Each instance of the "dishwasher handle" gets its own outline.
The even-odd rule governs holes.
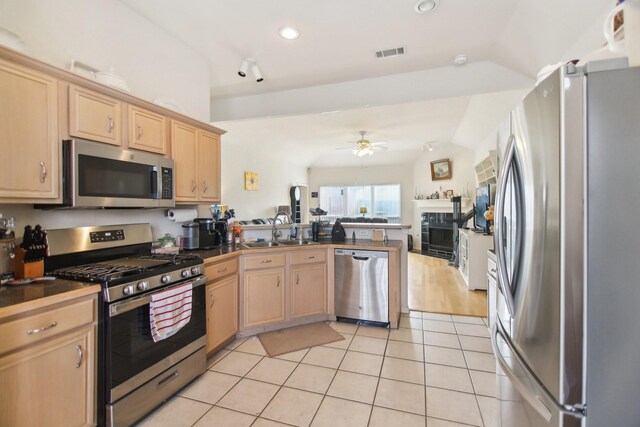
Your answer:
[[[353,255],[355,256],[352,256],[353,259],[361,261],[365,261],[369,260],[369,257],[357,256]]]

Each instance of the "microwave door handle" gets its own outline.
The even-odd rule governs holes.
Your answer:
[[[540,382],[514,347],[499,321],[496,321],[492,329],[492,337],[491,342],[496,359],[502,370],[517,390],[538,413],[548,422],[554,417],[549,407],[551,407],[561,413],[578,418],[584,417],[586,413],[583,405],[566,405],[559,403],[551,393]],[[510,363],[508,362],[503,354],[503,351],[498,344],[498,338],[502,341],[508,350]],[[511,366],[518,366],[520,375],[516,374]]]
[[[158,170],[157,166],[154,166],[151,170],[151,190],[152,198],[159,198],[158,195],[158,189],[161,184],[159,181],[159,177]]]
[[[495,231],[495,243],[498,275],[498,279],[503,290],[509,313],[512,318],[515,316],[515,305],[512,292],[512,288],[509,282],[509,278],[506,270],[505,261],[506,260],[504,246],[504,201],[506,194],[509,172],[513,163],[515,148],[515,137],[512,133],[508,140],[506,150],[506,155],[499,181],[498,193],[496,198]]]

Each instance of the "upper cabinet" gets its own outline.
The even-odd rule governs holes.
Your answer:
[[[188,203],[220,203],[220,136],[177,121],[173,121],[171,128],[171,156],[175,163],[174,175],[175,174],[176,201]]]
[[[69,88],[69,135],[120,146],[122,142],[121,136],[122,116],[121,112],[122,108],[122,102],[118,100],[82,87],[71,85]]]
[[[220,202],[221,198],[220,189],[221,191],[221,165],[220,158],[221,154],[220,137],[219,135],[201,130],[199,134],[199,150],[198,148],[200,178],[199,197],[201,201],[210,202]]]
[[[128,124],[129,128],[128,135],[128,147],[164,155],[167,154],[167,143],[166,120],[165,116],[161,115],[133,105],[128,105]]]
[[[0,197],[3,201],[28,202],[45,199],[54,199],[58,198],[59,170],[59,156],[57,94],[57,80],[45,74],[0,59],[0,142],[2,149],[2,167],[0,167]]]
[[[220,137],[225,131],[115,89],[0,46],[0,145],[3,155],[3,165],[0,169],[0,203],[60,203],[62,174],[61,155],[62,140],[74,137],[157,154],[172,158],[175,162],[176,201],[183,203],[202,204],[219,203],[221,198]]]

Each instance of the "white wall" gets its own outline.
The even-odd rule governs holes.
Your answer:
[[[107,72],[110,66],[115,66],[115,73],[126,79],[133,95],[152,101],[158,97],[167,97],[183,109],[185,114],[206,122],[210,121],[209,80],[209,62],[193,50],[128,7],[116,0],[63,0],[1,0],[0,5],[0,26],[19,35],[25,42],[32,57],[65,69],[71,57]]]
[[[389,184],[401,184],[401,223],[404,224],[410,223],[412,213],[413,179],[411,165],[394,165],[392,166],[348,167],[324,168],[320,167],[314,168],[310,168],[309,175],[310,192],[318,192],[320,186],[331,185],[366,185]],[[319,198],[314,198],[310,200],[310,207],[317,207],[319,202]]]
[[[223,137],[222,148],[222,203],[235,210],[236,218],[243,220],[272,217],[276,214],[277,205],[290,205],[290,187],[299,184],[307,184],[308,178],[306,166],[297,164],[294,152],[289,156],[273,156],[269,155],[270,148],[260,146],[259,134],[249,139],[230,132]],[[244,189],[244,172],[255,172],[258,176],[258,191],[249,191]]]

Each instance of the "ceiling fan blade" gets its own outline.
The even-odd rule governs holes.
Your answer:
[[[370,145],[374,146],[387,144],[387,142],[385,141],[378,141],[376,142],[372,142]]]
[[[371,149],[374,150],[379,151],[377,150],[381,151],[384,151],[388,149],[388,147],[386,146],[372,146]]]
[[[352,146],[348,147],[338,147],[334,149],[336,150],[352,150],[355,148]]]

